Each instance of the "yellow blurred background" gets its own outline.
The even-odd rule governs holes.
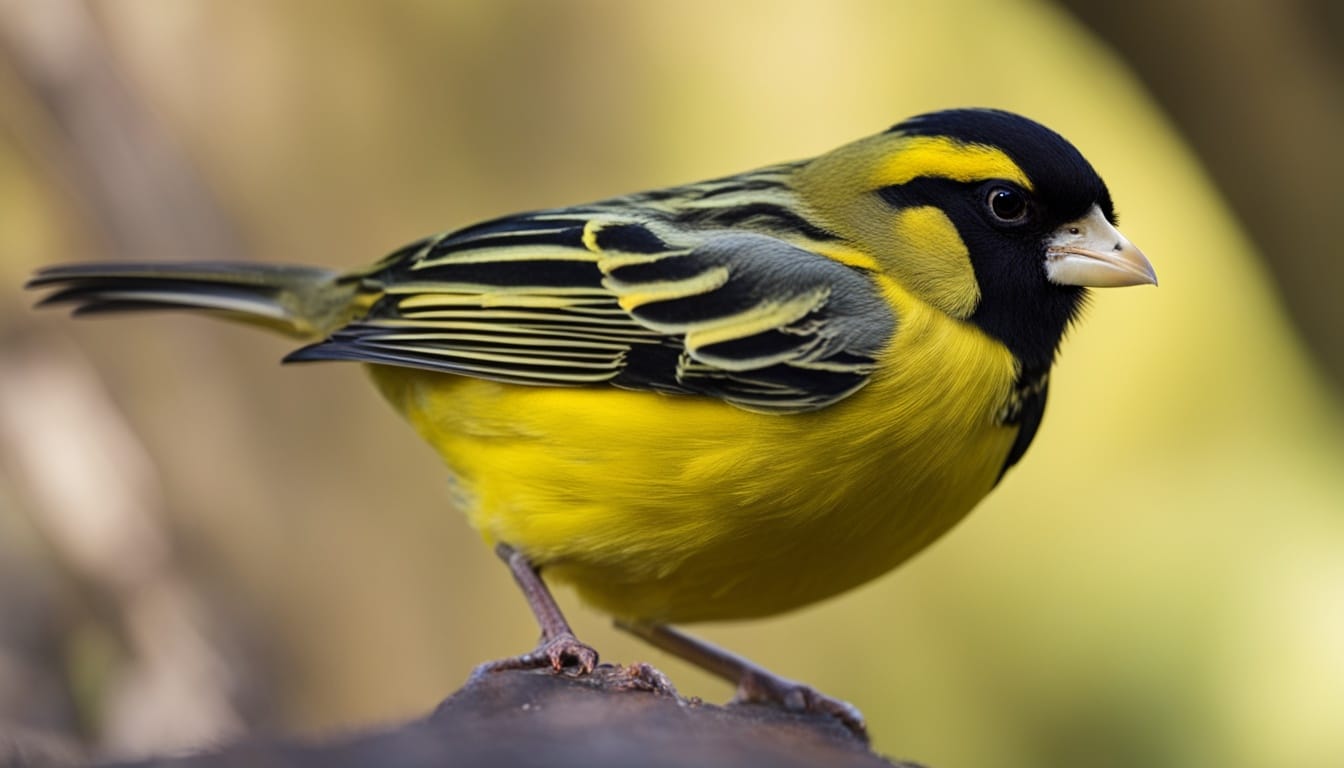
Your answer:
[[[0,72],[0,581],[0,721],[77,737],[121,755],[210,740],[247,728],[311,733],[419,716],[460,685],[475,663],[531,648],[536,629],[510,578],[452,508],[438,459],[390,412],[354,365],[277,366],[287,341],[203,319],[163,315],[80,322],[32,310],[21,282],[41,264],[113,257],[141,242],[147,258],[229,257],[338,266],[362,266],[407,241],[499,214],[709,177],[818,153],[929,109],[979,104],[1021,111],[1070,137],[1109,182],[1127,235],[1151,257],[1162,287],[1101,293],[1064,347],[1045,424],[1026,459],[958,530],[898,572],[853,593],[782,619],[691,629],[863,709],[879,751],[937,766],[1194,766],[1312,768],[1344,765],[1344,425],[1340,398],[1291,329],[1265,264],[1173,127],[1114,53],[1062,10],[1046,2],[350,2],[234,0],[82,4],[52,0],[53,14],[7,7],[0,15],[12,55]],[[149,143],[185,169],[219,219],[202,224],[145,186],[154,173],[99,116],[99,94],[71,94],[81,70],[116,81],[149,122]],[[561,595],[579,634],[613,662],[653,661],[686,693],[721,702],[730,689],[611,630],[603,618]],[[19,59],[55,68],[53,93],[93,107],[82,113],[36,97]],[[109,159],[115,184],[97,193],[79,167]],[[136,227],[121,233],[98,211],[120,204]],[[107,156],[69,160],[68,146],[92,147]],[[98,528],[103,508],[130,527]]]

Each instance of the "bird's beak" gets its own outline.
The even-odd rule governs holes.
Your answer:
[[[1096,287],[1115,287],[1148,284],[1156,285],[1158,281],[1152,266],[1142,252],[1125,238],[1106,218],[1098,206],[1094,206],[1085,216],[1061,227],[1048,237],[1045,268],[1049,281],[1061,285]]]

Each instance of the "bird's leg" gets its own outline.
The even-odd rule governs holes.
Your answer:
[[[531,652],[517,656],[484,663],[474,670],[472,677],[495,671],[549,667],[558,673],[571,666],[576,667],[579,675],[593,672],[599,657],[595,650],[577,639],[536,568],[524,555],[503,542],[496,546],[496,553],[508,566],[525,597],[541,629],[541,636],[538,646]]]
[[[846,702],[826,696],[803,684],[777,675],[736,654],[662,624],[642,624],[617,621],[616,626],[658,647],[735,685],[737,689],[734,702],[776,704],[790,711],[821,713],[836,717],[850,730],[866,741],[867,735],[864,719],[858,709]]]

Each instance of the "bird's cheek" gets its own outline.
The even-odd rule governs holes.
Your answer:
[[[897,272],[902,282],[927,302],[953,317],[964,318],[971,314],[980,301],[980,291],[967,247],[952,221],[943,210],[933,206],[921,206],[901,210],[894,216],[894,233],[900,249],[893,271]]]

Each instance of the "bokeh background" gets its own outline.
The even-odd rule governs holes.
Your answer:
[[[820,152],[931,108],[987,104],[1033,115],[1075,141],[1109,181],[1127,234],[1156,264],[1162,287],[1101,293],[1064,348],[1045,425],[1027,458],[958,530],[893,576],[788,617],[696,631],[863,708],[880,751],[938,766],[1191,766],[1314,768],[1344,765],[1344,337],[1338,228],[1344,107],[1339,4],[1320,2],[731,2],[355,2],[351,1],[0,2],[0,741],[126,756],[213,742],[247,731],[315,734],[420,715],[459,685],[475,663],[530,648],[536,630],[508,575],[449,506],[444,471],[351,365],[277,367],[287,341],[204,319],[165,315],[86,322],[34,311],[20,284],[40,265],[78,259],[242,258],[355,267],[417,237],[504,213],[708,177]],[[580,633],[611,661],[652,660],[687,693],[723,701],[730,689],[609,629],[604,618],[560,595]]]

